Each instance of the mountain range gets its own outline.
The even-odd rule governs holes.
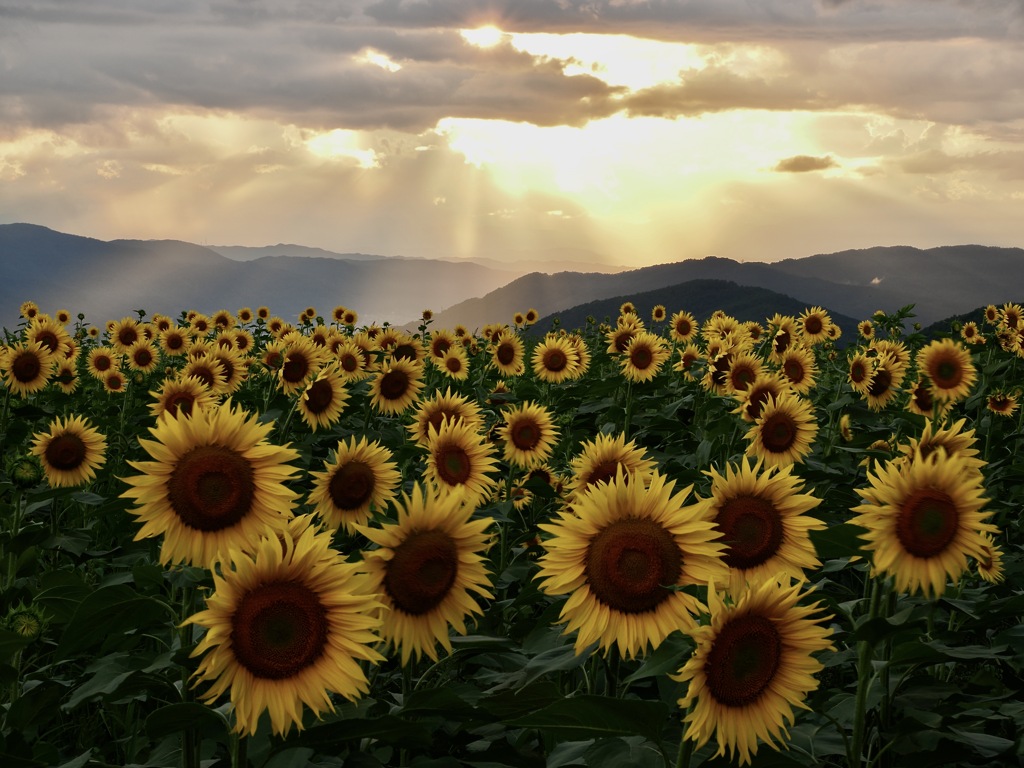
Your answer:
[[[645,313],[660,302],[670,313],[685,308],[700,317],[711,304],[743,319],[764,320],[770,309],[790,315],[805,307],[821,306],[849,325],[880,310],[891,312],[913,303],[916,320],[924,325],[989,304],[1024,300],[1024,249],[962,244],[921,250],[907,246],[886,246],[793,258],[773,263],[745,262],[714,256],[615,272],[603,261],[588,266],[586,252],[547,254],[532,262],[455,259],[450,260],[346,254],[284,243],[267,247],[203,246],[176,240],[100,240],[62,233],[34,224],[0,224],[0,325],[14,327],[20,303],[31,298],[47,313],[63,307],[96,323],[130,314],[137,309],[174,315],[191,308],[204,312],[266,305],[289,321],[310,304],[327,316],[337,304],[356,309],[362,321],[415,325],[423,308],[434,310],[434,328],[461,324],[473,330],[491,322],[510,322],[514,314],[532,308],[545,318],[538,329],[559,315],[564,327],[578,327],[588,314],[601,320],[629,298]]]

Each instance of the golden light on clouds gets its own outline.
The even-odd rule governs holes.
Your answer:
[[[463,39],[472,45],[482,48],[490,48],[502,42],[505,37],[505,33],[496,27],[491,25],[485,26],[473,29],[461,29],[459,32]]]
[[[364,63],[376,66],[389,72],[396,72],[402,69],[401,65],[394,61],[387,55],[371,48],[367,48],[352,58],[358,63]]]
[[[334,159],[344,158],[354,160],[360,168],[372,168],[378,165],[377,153],[372,149],[361,146],[363,141],[360,132],[344,129],[336,129],[327,132],[314,135],[304,140],[305,147],[313,154],[321,158]]]

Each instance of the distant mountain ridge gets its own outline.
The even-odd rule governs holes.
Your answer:
[[[817,305],[858,320],[869,317],[877,310],[891,312],[913,303],[916,320],[925,325],[980,305],[1024,300],[1024,249],[971,245],[923,249],[902,246],[852,250],[773,263],[739,262],[717,256],[653,266],[610,275],[575,273],[525,275],[484,296],[467,300],[439,314],[435,320],[441,327],[461,323],[471,328],[493,321],[507,321],[516,313],[533,307],[541,316],[564,313],[583,302],[630,296],[695,280],[722,280],[765,289],[788,296],[808,307]],[[669,311],[687,307],[667,307]]]
[[[542,316],[571,313],[586,303],[640,296],[678,286],[671,296],[689,297],[700,280],[732,284],[722,296],[740,308],[755,302],[763,307],[766,294],[744,293],[746,287],[771,292],[780,306],[787,297],[801,307],[822,306],[834,315],[863,320],[878,309],[892,311],[914,303],[917,320],[926,325],[985,304],[1024,300],[1024,250],[974,245],[947,246],[923,250],[907,246],[885,246],[789,259],[774,263],[744,262],[713,256],[611,273],[607,258],[587,269],[550,274],[501,260],[430,259],[341,254],[299,245],[206,247],[176,240],[101,240],[62,233],[33,224],[0,224],[0,325],[14,327],[20,302],[31,298],[47,313],[63,307],[96,323],[141,310],[174,314],[192,308],[205,312],[265,305],[289,321],[311,304],[326,316],[338,304],[356,309],[362,322],[414,323],[424,308],[434,310],[434,327],[466,326],[473,329],[492,322],[510,322],[514,314],[533,307]],[[590,253],[563,249],[552,252],[546,271]],[[672,303],[662,300],[669,312],[693,308]]]

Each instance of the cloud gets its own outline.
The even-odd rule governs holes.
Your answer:
[[[796,173],[801,173],[824,170],[838,166],[838,163],[830,156],[819,157],[804,155],[797,155],[780,160],[773,170],[777,172]]]

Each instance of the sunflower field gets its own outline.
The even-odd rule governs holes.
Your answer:
[[[4,768],[113,766],[418,768],[608,766],[1017,766],[1024,757],[1024,556],[1022,552],[1024,321],[1020,305],[992,306],[930,338],[912,330],[912,307],[878,313],[843,332],[820,306],[758,322],[623,304],[618,317],[540,333],[534,309],[480,329],[435,328],[428,310],[416,330],[362,323],[351,308],[305,309],[293,323],[264,308],[123,317],[99,324],[26,301],[0,349],[0,763]]]

